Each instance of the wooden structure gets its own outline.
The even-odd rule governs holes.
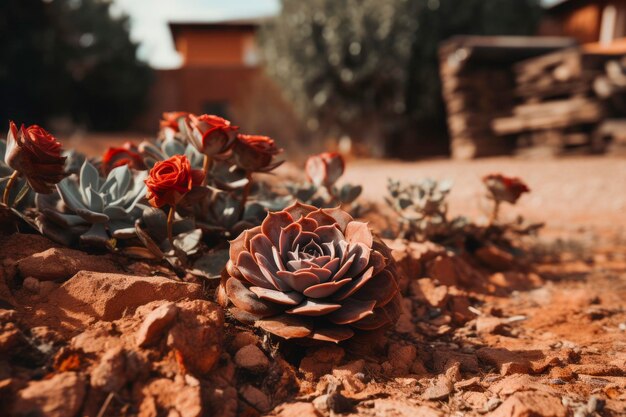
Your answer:
[[[517,63],[514,67],[516,82],[515,95],[520,103],[513,108],[512,115],[495,119],[492,123],[493,130],[498,136],[508,137],[515,136],[518,141],[517,145],[521,150],[542,148],[551,153],[558,153],[568,148],[586,147],[596,151],[597,144],[593,142],[593,131],[597,125],[605,116],[604,104],[594,96],[592,86],[594,78],[597,74],[591,66],[583,64],[583,55],[580,48],[569,48]]]
[[[516,146],[515,138],[503,139],[494,134],[492,127],[493,119],[509,115],[516,103],[516,81],[510,67],[516,62],[553,51],[572,46],[575,42],[569,38],[457,36],[443,43],[439,49],[442,92],[446,107],[452,157],[459,159],[464,159],[508,153]]]

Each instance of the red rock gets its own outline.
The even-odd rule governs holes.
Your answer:
[[[174,321],[178,312],[178,308],[173,302],[167,302],[156,308],[147,315],[141,325],[136,334],[136,340],[137,346],[143,347],[156,342],[162,337],[164,332]]]
[[[440,308],[444,306],[448,300],[449,296],[448,291],[448,287],[444,285],[436,285],[432,279],[428,278],[423,278],[418,280],[411,282],[410,287],[412,295],[419,300],[425,300],[431,307]]]
[[[15,233],[8,236],[0,236],[0,259],[12,258],[18,260],[36,253],[41,252],[54,247],[59,248],[62,246],[38,234],[27,234]]]
[[[472,354],[464,353],[442,349],[436,349],[433,353],[433,366],[436,372],[441,372],[445,371],[447,365],[451,362],[459,362],[461,371],[475,373],[479,371],[479,364],[476,355]]]
[[[82,270],[86,271],[116,273],[122,272],[120,268],[116,265],[108,255],[90,255],[84,252],[67,248],[51,248],[42,252],[34,254],[20,260],[17,265],[20,273],[23,277],[33,277],[41,281],[66,280]]]
[[[180,377],[175,380],[163,378],[154,379],[139,388],[139,392],[136,393],[136,401],[139,402],[139,416],[158,416],[165,415],[185,417],[199,417],[203,415],[202,399],[199,385],[195,386],[186,385]]]
[[[179,310],[177,319],[169,331],[167,344],[181,355],[184,364],[189,371],[200,374],[204,374],[210,371],[218,360],[221,353],[223,335],[224,315],[222,309],[214,303],[203,300],[195,300],[176,303]]]
[[[394,375],[403,375],[408,374],[411,367],[417,356],[417,348],[413,345],[402,345],[398,343],[394,343],[389,346],[388,357],[389,362],[393,368]]]
[[[266,412],[270,410],[271,406],[270,401],[266,394],[262,391],[255,387],[251,385],[245,385],[240,391],[240,395],[245,401],[256,409],[261,412]]]
[[[499,333],[504,329],[505,323],[503,319],[497,317],[485,316],[479,316],[476,320],[476,329],[477,333],[481,335],[490,334],[495,334]]]
[[[443,417],[443,413],[433,408],[425,406],[418,406],[410,404],[405,401],[402,401],[390,399],[376,399],[374,402],[374,415],[379,416],[410,417],[416,416],[423,417]]]
[[[433,261],[428,263],[428,275],[438,280],[440,284],[451,286],[458,285],[460,281],[455,263],[451,257],[444,255],[437,256]]]
[[[306,356],[302,359],[299,367],[301,372],[308,374],[313,378],[317,378],[327,373],[330,373],[334,367],[338,365],[345,355],[344,349],[335,345],[329,345],[318,348],[313,348],[308,351]]]
[[[280,412],[278,413],[278,417],[322,417],[322,414],[316,410],[312,403],[304,402],[296,402],[294,403],[290,403],[280,406]]]
[[[568,414],[567,410],[563,405],[559,397],[544,393],[528,391],[524,392],[519,392],[506,399],[498,408],[488,415],[488,417],[566,417]]]
[[[513,268],[515,264],[514,256],[510,253],[493,245],[487,245],[477,249],[474,253],[474,255],[481,263],[490,268],[497,271],[508,270]]]
[[[255,373],[262,373],[267,371],[269,367],[269,361],[263,352],[255,345],[247,345],[238,350],[235,355],[234,360],[237,366],[248,370]]]
[[[86,392],[84,380],[76,373],[72,372],[65,372],[53,376],[52,378],[39,381],[32,381],[22,390],[18,392],[13,408],[13,416],[76,417],[82,405]]]
[[[241,331],[236,334],[231,342],[229,347],[231,348],[233,352],[236,352],[243,347],[251,344],[255,345],[260,343],[260,338],[253,333],[248,331]]]
[[[89,318],[110,321],[121,318],[124,313],[132,313],[137,307],[152,301],[159,300],[175,301],[186,298],[202,298],[202,289],[199,285],[185,283],[162,277],[146,277],[81,271],[48,295],[48,303],[59,308],[64,315],[84,321]]]
[[[90,377],[90,382],[92,387],[108,392],[116,392],[122,388],[127,382],[126,369],[126,358],[124,350],[120,347],[115,347],[107,351],[102,357],[98,365],[91,370]]]
[[[434,382],[434,384],[426,389],[422,395],[422,398],[429,401],[437,401],[446,399],[453,392],[454,388],[453,382],[445,375],[439,375]]]

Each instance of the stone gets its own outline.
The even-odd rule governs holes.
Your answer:
[[[248,331],[239,331],[233,338],[230,344],[230,347],[234,353],[246,345],[254,344],[255,345],[260,343],[260,338],[253,333]]]
[[[340,381],[343,386],[344,390],[350,394],[358,393],[364,390],[366,386],[363,380],[364,376],[363,372],[365,367],[365,362],[363,359],[359,359],[338,367],[332,370],[332,375]]]
[[[324,415],[316,409],[312,403],[306,402],[296,402],[282,405],[279,409],[278,417],[321,417]]]
[[[270,410],[271,406],[270,401],[266,394],[262,391],[255,387],[251,385],[245,385],[240,391],[241,397],[249,404],[259,411],[264,413]]]
[[[539,392],[526,391],[516,393],[508,398],[496,409],[491,413],[487,417],[566,417],[568,414],[567,410],[563,405],[560,398],[556,396]]]
[[[247,345],[238,350],[234,358],[235,364],[239,367],[250,371],[254,373],[262,373],[267,371],[269,367],[269,361],[263,352],[255,345]]]
[[[309,375],[314,378],[317,378],[327,373],[330,373],[334,367],[338,365],[345,356],[345,352],[343,348],[335,345],[330,345],[319,348],[315,348],[308,351],[306,356],[302,359],[299,367],[302,372]]]
[[[410,417],[418,416],[421,417],[442,417],[444,413],[428,406],[419,406],[413,405],[405,401],[402,401],[390,399],[376,399],[374,402],[374,415],[379,416]]]
[[[446,399],[453,392],[454,388],[453,382],[445,375],[441,375],[436,378],[434,385],[427,388],[422,395],[423,399],[431,401],[437,401]]]
[[[440,308],[444,306],[448,300],[449,296],[448,291],[448,287],[444,285],[436,285],[432,279],[428,278],[423,278],[410,283],[411,292],[417,299],[426,301],[431,307]]]
[[[69,316],[77,321],[90,318],[100,320],[111,321],[119,319],[126,313],[132,313],[137,307],[152,301],[159,300],[175,301],[186,298],[202,298],[202,289],[200,285],[181,282],[163,277],[149,277],[81,271],[48,295],[48,303],[59,308],[62,314]]]
[[[0,237],[0,259],[7,259],[9,256],[14,259],[18,260],[54,247],[58,248],[62,246],[38,234],[27,234],[15,233],[10,235]]]
[[[396,375],[401,375],[408,374],[411,367],[417,356],[417,348],[413,345],[403,345],[398,343],[394,343],[389,346],[388,356],[388,360],[393,368],[393,373]]]
[[[454,259],[452,257],[445,255],[439,255],[428,263],[427,272],[428,270],[428,276],[438,280],[440,284],[449,286],[458,285],[460,281]]]
[[[163,378],[158,378],[150,381],[141,387],[136,400],[139,404],[139,416],[162,416],[201,417],[203,413],[202,404],[202,399],[200,386],[190,386],[185,384],[182,378],[177,378],[174,380]]]
[[[451,362],[460,362],[460,371],[475,373],[479,372],[479,364],[476,355],[472,354],[453,351],[445,349],[436,349],[433,353],[433,366],[436,372],[444,372],[447,364]]]
[[[221,352],[223,337],[224,314],[221,308],[214,303],[204,300],[191,300],[177,303],[178,311],[177,319],[170,329],[167,341],[169,347],[176,350],[181,357],[185,367],[193,373],[204,374],[211,370],[219,358]]]
[[[38,294],[40,291],[40,282],[38,279],[28,276],[30,277],[26,277],[23,281],[23,288],[33,293]]]
[[[136,342],[138,347],[144,347],[154,343],[162,337],[164,332],[173,322],[176,318],[178,311],[178,307],[172,302],[166,302],[152,311],[146,316],[136,334]]]
[[[501,333],[506,323],[501,318],[489,316],[479,316],[476,320],[476,329],[477,333],[481,335],[490,334],[494,334]]]
[[[474,256],[484,265],[494,270],[499,271],[508,270],[513,268],[515,264],[515,257],[510,253],[493,245],[487,245],[481,247],[474,251]]]
[[[41,281],[47,281],[64,280],[70,278],[81,270],[88,271],[108,273],[118,273],[123,271],[115,264],[109,256],[105,255],[90,255],[84,252],[67,248],[51,248],[42,252],[36,253],[20,260],[17,264],[18,270],[21,275],[25,277],[34,277]]]
[[[23,389],[17,393],[12,415],[17,416],[75,417],[81,409],[86,391],[85,382],[76,372],[64,372],[66,373],[55,374],[52,378],[39,381],[32,381]]]
[[[92,387],[108,392],[115,392],[121,389],[127,383],[126,372],[126,359],[124,350],[119,346],[108,350],[101,358],[97,366],[91,370],[90,382]]]

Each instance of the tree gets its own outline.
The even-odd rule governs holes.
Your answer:
[[[297,0],[283,0],[281,14],[262,28],[260,36],[267,72],[275,79],[310,129],[321,135],[347,135],[367,143],[370,150],[385,138],[388,146],[397,137],[411,131],[413,143],[419,142],[420,126],[435,126],[441,135],[445,135],[445,122],[439,84],[437,49],[439,42],[455,34],[518,35],[533,33],[538,20],[540,8],[537,0],[313,0],[304,2]]]
[[[0,5],[0,92],[4,99],[0,105],[0,120],[12,119],[27,123],[42,123],[51,117],[60,116],[72,116],[73,120],[94,129],[118,129],[126,127],[142,109],[151,79],[151,71],[147,65],[137,60],[136,55],[137,46],[129,39],[128,20],[125,16],[113,17],[110,12],[110,0],[4,0]]]

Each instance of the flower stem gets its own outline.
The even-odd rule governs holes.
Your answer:
[[[494,224],[497,220],[499,215],[500,203],[500,201],[496,200],[494,200],[494,204],[492,212],[489,220],[489,224],[490,226]]]
[[[248,181],[243,190],[240,209],[240,219],[243,219],[246,204],[251,190],[252,182],[252,173],[247,171],[246,176],[246,177]]]
[[[8,181],[5,189],[3,195],[3,204],[7,206],[9,205],[9,194],[12,187],[15,181],[19,175],[19,171],[14,171]]]
[[[211,168],[213,163],[213,159],[209,156],[208,155],[204,155],[203,168],[204,175],[204,179],[202,184],[204,185],[208,182],[207,181],[208,174]]]
[[[167,221],[167,236],[171,246],[173,250],[174,248],[175,250],[174,245],[172,228],[176,207],[175,209],[175,205],[171,205],[170,207],[168,216]]]

